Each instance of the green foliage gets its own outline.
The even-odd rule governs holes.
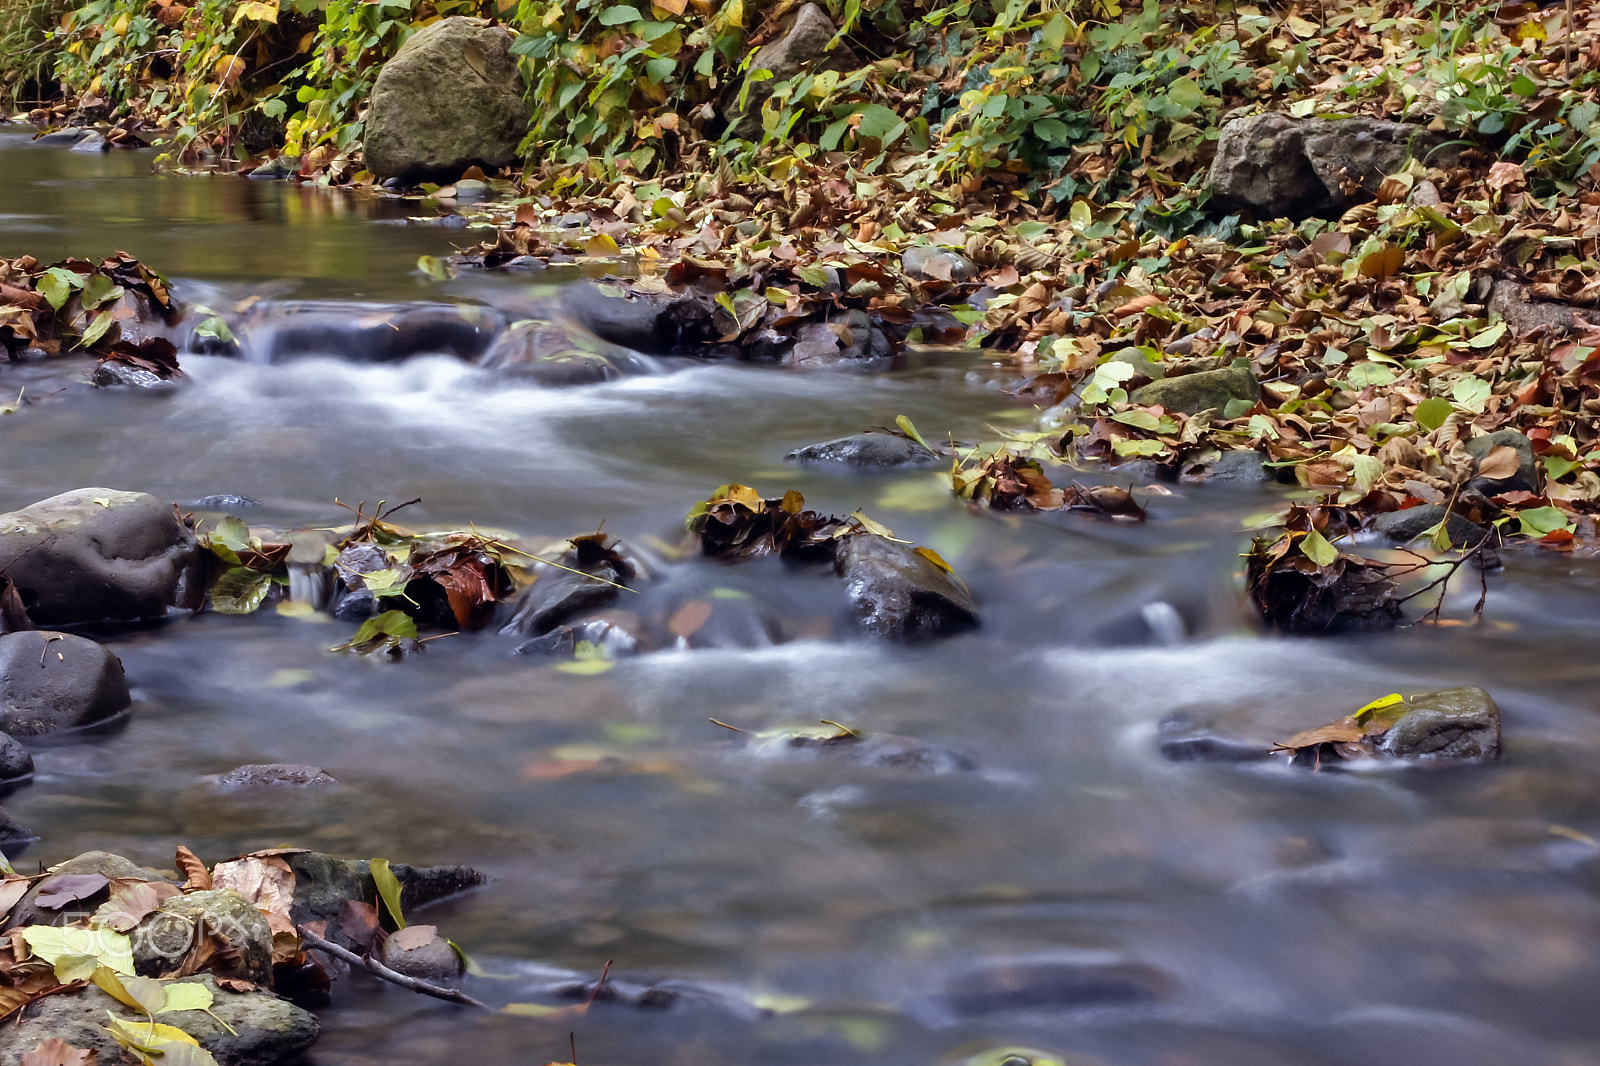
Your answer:
[[[50,33],[67,7],[65,0],[0,0],[0,55],[5,56],[4,67],[0,72],[0,97],[15,109],[25,102],[37,101],[50,94],[56,45]]]

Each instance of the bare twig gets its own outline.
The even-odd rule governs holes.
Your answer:
[[[1416,620],[1412,625],[1421,624],[1431,617],[1436,623],[1439,619],[1449,582],[1464,564],[1478,556],[1497,533],[1492,527],[1474,546],[1448,565],[1449,569],[1440,577],[1396,601],[1394,605],[1399,606],[1435,588],[1440,588],[1439,598],[1434,607]],[[1486,574],[1481,573],[1481,594],[1473,610],[1474,621],[1480,620],[1487,595],[1487,581]]]
[[[300,926],[296,930],[301,939],[309,945],[353,966],[364,969],[376,977],[412,991],[462,1005],[488,1010],[494,1010],[486,1004],[456,989],[441,986],[396,972],[369,956],[362,956],[328,940],[304,926]]]

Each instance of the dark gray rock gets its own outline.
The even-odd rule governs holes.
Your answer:
[[[978,610],[969,592],[949,574],[915,552],[914,547],[872,534],[862,534],[842,539],[837,549],[835,567],[845,584],[847,596],[862,626],[874,636],[902,639],[946,635],[979,625]]]
[[[870,470],[928,466],[941,463],[941,457],[910,438],[891,433],[862,433],[797,449],[786,456],[788,460],[810,465],[837,465]]]
[[[256,361],[276,363],[306,357],[327,357],[377,363],[396,362],[422,355],[450,355],[470,361],[480,357],[504,328],[504,316],[490,308],[459,304],[384,304],[334,301],[281,301],[262,306],[252,320],[235,327],[248,354]]]
[[[1184,483],[1256,483],[1271,480],[1272,476],[1265,466],[1265,459],[1260,453],[1251,449],[1234,449],[1219,453],[1212,459],[1184,463],[1178,476]]]
[[[1372,530],[1396,543],[1407,543],[1429,530],[1446,518],[1446,508],[1442,505],[1425,504],[1407,509],[1380,514],[1372,522]],[[1451,512],[1446,523],[1446,532],[1455,547],[1473,547],[1486,535],[1492,535],[1492,530],[1472,522],[1464,516]]]
[[[1148,406],[1159,405],[1171,412],[1191,414],[1210,409],[1223,410],[1230,400],[1256,401],[1261,397],[1259,383],[1250,371],[1241,367],[1229,367],[1171,377],[1151,382],[1135,390],[1130,396],[1131,403]]]
[[[1488,311],[1503,318],[1516,334],[1525,335],[1542,328],[1554,334],[1568,334],[1576,331],[1581,327],[1600,324],[1600,310],[1576,307],[1565,303],[1533,300],[1529,295],[1527,287],[1515,281],[1501,279],[1493,283],[1487,304]]]
[[[337,780],[318,767],[298,764],[249,764],[234,768],[217,779],[216,787],[223,791],[235,791],[290,788],[318,788],[338,786]]]
[[[530,117],[516,58],[509,52],[513,37],[508,30],[481,19],[453,15],[414,33],[382,68],[373,87],[365,129],[364,154],[368,169],[381,178],[398,177],[408,182],[455,179],[473,164],[492,171],[513,162]]]
[[[932,245],[918,245],[907,249],[901,255],[901,269],[907,275],[915,279],[960,282],[971,280],[977,273],[977,267],[964,253]]]
[[[40,835],[27,826],[19,822],[7,811],[0,809],[0,848],[5,850],[7,854],[14,854],[24,845],[41,839]],[[8,783],[0,781],[0,786]]]
[[[1467,484],[1488,496],[1517,490],[1539,492],[1539,465],[1530,441],[1519,431],[1507,428],[1469,439],[1465,444],[1466,451],[1476,460],[1474,472],[1489,453],[1497,447],[1511,447],[1518,455],[1518,468],[1514,473],[1504,478],[1494,479],[1475,477]]]
[[[750,83],[745,111],[739,111],[737,94],[724,111],[724,119],[734,127],[735,136],[750,140],[761,133],[759,116],[762,104],[771,94],[773,83],[793,77],[808,64],[817,64],[826,69],[851,69],[855,64],[853,54],[842,44],[830,51],[828,46],[837,34],[837,28],[824,9],[813,3],[805,3],[796,10],[788,27],[782,35],[759,49],[750,60],[749,71],[771,71],[772,78]]]
[[[539,637],[579,614],[600,610],[615,601],[620,591],[617,586],[625,584],[630,576],[607,558],[576,573],[551,567],[543,569],[535,582],[520,597],[510,620],[501,628],[500,633]]]
[[[330,920],[327,936],[348,947],[349,942],[338,928],[337,918],[347,900],[376,903],[377,891],[367,860],[341,859],[319,852],[303,852],[284,855],[296,879],[290,919],[297,925],[318,920]],[[426,904],[483,884],[488,879],[481,873],[467,866],[440,866],[420,868],[394,862],[390,868],[401,886],[401,907],[406,914]]]
[[[701,346],[719,335],[712,323],[712,305],[710,301],[691,294],[676,293],[609,295],[596,285],[582,284],[562,287],[561,308],[580,325],[601,339],[634,351],[653,355],[698,354]]]
[[[437,930],[430,926],[409,926],[403,933],[389,936],[378,953],[378,961],[399,973],[423,980],[438,982],[452,982],[464,974],[465,966],[461,956]],[[432,936],[425,942],[414,945],[410,943],[418,932],[432,930]]]
[[[567,327],[552,322],[526,322],[511,327],[498,336],[479,362],[481,368],[547,387],[561,387],[597,383],[615,379],[627,374],[648,372],[651,368],[645,359],[629,351],[601,354],[581,347]]]
[[[1377,750],[1390,757],[1424,760],[1487,761],[1499,758],[1501,739],[1501,718],[1498,706],[1486,691],[1476,686],[1464,686],[1407,697],[1406,712],[1381,737]]]
[[[1171,762],[1187,763],[1193,762],[1234,764],[1261,761],[1271,757],[1270,749],[1235,738],[1207,731],[1198,731],[1179,735],[1164,736],[1158,741],[1157,749],[1161,757]]]
[[[42,625],[160,616],[169,605],[186,600],[201,587],[204,563],[194,535],[178,518],[173,507],[148,494],[84,487],[0,516],[0,568],[16,585],[34,623]]]
[[[144,918],[132,937],[135,968],[141,975],[154,977],[177,969],[194,944],[200,930],[225,946],[208,967],[220,977],[249,981],[264,988],[272,987],[272,932],[265,914],[236,890],[227,888],[191,892],[165,900],[157,911]]]
[[[540,636],[520,644],[512,654],[549,658],[573,658],[578,642],[587,642],[594,645],[612,658],[620,658],[635,654],[638,650],[638,639],[620,626],[608,621],[596,620],[574,626],[561,625]]]
[[[1249,211],[1259,218],[1335,217],[1355,203],[1370,198],[1386,175],[1400,171],[1411,157],[1430,157],[1436,166],[1445,160],[1431,151],[1444,143],[1445,137],[1412,124],[1359,117],[1340,119],[1298,119],[1282,114],[1260,114],[1231,120],[1223,127],[1207,181],[1216,202],[1228,208]]]
[[[70,151],[88,153],[103,153],[109,151],[111,147],[110,142],[97,131],[89,130],[72,144]]]
[[[203,497],[185,504],[186,508],[211,511],[226,512],[261,506],[261,502],[250,497],[236,494],[217,494]]]
[[[251,171],[247,177],[256,180],[284,180],[296,176],[300,167],[299,156],[281,155],[263,163]]]
[[[120,661],[105,647],[85,637],[32,630],[0,635],[0,729],[14,736],[42,736],[91,726],[124,711],[132,703]]]
[[[275,1066],[295,1059],[315,1042],[321,1030],[315,1015],[267,992],[235,992],[219,987],[210,975],[179,979],[185,983],[204,984],[215,996],[211,1012],[181,1011],[161,1015],[160,1020],[190,1034],[223,1066]],[[0,1066],[18,1066],[23,1056],[46,1037],[59,1037],[74,1046],[95,1051],[99,1063],[112,1064],[128,1061],[105,1027],[108,1012],[132,1025],[146,1020],[144,1016],[128,1008],[92,984],[71,992],[44,997],[26,1006],[0,1030]]]
[[[34,775],[34,762],[31,754],[23,744],[8,734],[0,733],[0,787],[18,785],[31,780]]]
[[[124,857],[103,851],[92,851],[81,854],[50,868],[50,876],[34,884],[13,909],[3,928],[7,930],[31,925],[60,923],[65,912],[91,911],[109,897],[109,891],[104,889],[81,900],[71,902],[59,909],[38,906],[37,897],[52,886],[58,877],[100,875],[109,881],[115,879],[169,883],[173,883],[158,871],[141,867]]]
[[[72,147],[92,131],[79,127],[70,127],[43,134],[33,139],[30,143],[40,146],[51,147]]]
[[[154,372],[116,360],[108,360],[98,364],[91,373],[90,380],[95,386],[112,388],[117,387],[148,391],[168,392],[175,391],[177,383],[171,379],[164,379]]]
[[[937,1000],[947,1011],[963,1017],[977,1017],[1021,1010],[1056,1010],[1152,1001],[1165,997],[1171,982],[1158,971],[1138,963],[1098,959],[1054,958],[1047,956],[1025,956],[1019,958],[973,965],[947,979]]]

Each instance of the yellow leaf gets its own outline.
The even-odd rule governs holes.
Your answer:
[[[1530,40],[1543,41],[1547,39],[1547,33],[1542,23],[1536,20],[1531,20],[1515,27],[1511,34],[1513,40],[1519,42]]]
[[[245,73],[245,63],[237,57],[226,56],[217,60],[213,68],[215,77],[224,86],[234,84]]]
[[[619,255],[620,249],[616,240],[607,234],[600,233],[590,238],[586,244],[585,250],[587,255],[594,257],[607,257]]]
[[[1397,693],[1392,693],[1368,703],[1356,711],[1352,717],[1358,721],[1372,714],[1373,712],[1387,708],[1403,702],[1405,697]]]
[[[652,6],[659,11],[681,16],[687,8],[687,0],[652,0]]]
[[[236,25],[243,19],[276,24],[278,19],[279,11],[277,0],[246,0],[236,11],[231,24]]]
[[[933,549],[923,546],[915,547],[915,553],[946,573],[954,575],[953,568]]]

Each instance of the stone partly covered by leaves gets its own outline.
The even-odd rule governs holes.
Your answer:
[[[1282,535],[1273,540],[1258,537],[1247,556],[1246,585],[1251,602],[1267,626],[1288,633],[1330,633],[1391,628],[1401,621],[1399,585],[1385,565],[1339,551],[1331,541],[1344,531],[1337,523],[1344,517],[1332,509],[1291,507]]]
[[[175,323],[182,313],[172,302],[165,279],[124,252],[98,263],[72,258],[46,267],[30,256],[0,261],[0,343],[11,360],[30,347],[51,355],[72,350],[93,350],[108,360],[129,361],[165,378],[178,374],[175,351],[161,334],[164,327]]]
[[[1500,711],[1494,700],[1481,688],[1466,686],[1404,697],[1394,694],[1378,699],[1336,722],[1300,733],[1280,743],[1277,748],[1291,753],[1295,764],[1317,766],[1333,763],[1379,759],[1422,761],[1487,761],[1499,758],[1501,733]]]

